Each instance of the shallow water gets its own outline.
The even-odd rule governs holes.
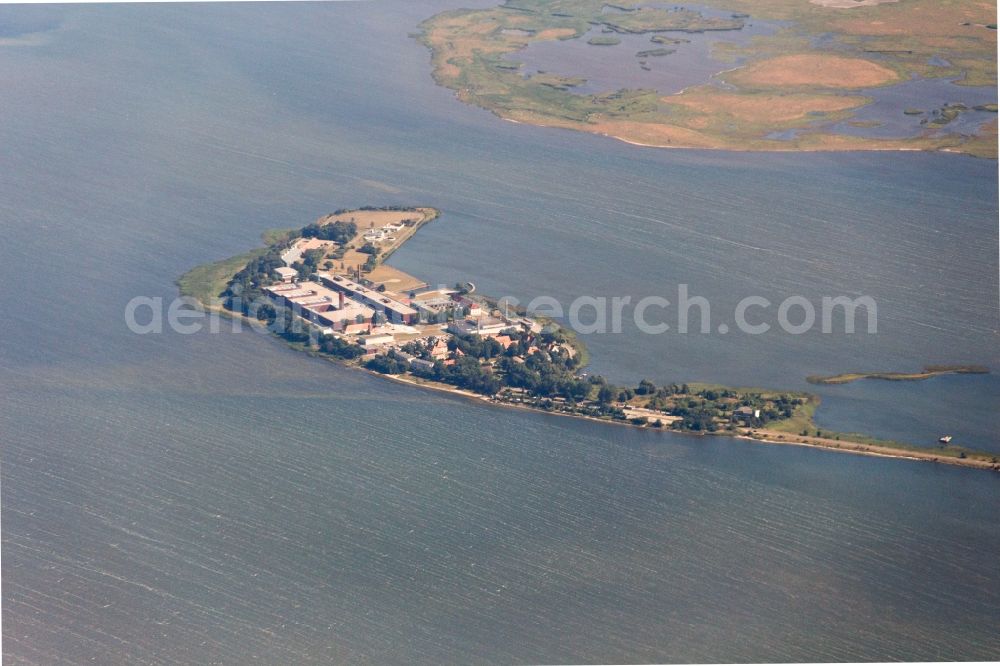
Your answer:
[[[820,660],[997,658],[1000,593],[994,574],[1000,495],[995,477],[975,471],[801,449],[645,432],[495,408],[402,387],[303,356],[251,333],[134,335],[124,326],[123,307],[135,294],[173,298],[175,277],[196,264],[246,250],[265,228],[300,225],[334,208],[368,204],[428,204],[445,211],[393,257],[393,264],[431,281],[473,279],[487,293],[522,297],[669,293],[682,280],[724,314],[742,294],[874,293],[881,307],[878,336],[642,335],[589,335],[595,370],[619,379],[704,380],[807,388],[803,377],[852,369],[906,369],[929,361],[997,363],[996,324],[996,215],[995,163],[948,155],[739,155],[639,149],[600,138],[501,122],[430,84],[427,53],[406,34],[447,2],[281,5],[0,7],[0,24],[33,25],[36,46],[3,47],[0,63],[0,212],[6,239],[0,250],[0,377],[5,658],[21,662],[548,662]],[[996,379],[962,377],[922,384],[864,383],[825,389],[820,425],[930,436],[957,413],[970,438],[996,443]]]
[[[706,84],[725,86],[715,75],[740,65],[744,59],[720,58],[716,47],[730,44],[747,47],[754,37],[771,35],[786,24],[780,21],[766,21],[750,17],[742,29],[699,33],[675,31],[641,34],[604,33],[604,26],[596,25],[581,37],[572,40],[535,42],[506,58],[522,64],[521,72],[526,78],[540,72],[585,79],[585,83],[569,88],[575,94],[593,94],[624,89],[654,89],[666,95],[678,93],[689,87]],[[919,136],[929,129],[920,122],[933,120],[935,112],[947,104],[963,104],[969,108],[947,125],[931,132],[935,134],[975,134],[983,124],[996,119],[995,112],[976,110],[976,105],[997,104],[996,88],[958,85],[950,78],[916,78],[891,86],[857,90],[850,93],[870,98],[871,102],[857,109],[848,121],[813,123],[810,128],[848,135],[875,138],[907,138]],[[813,39],[815,46],[834,51],[845,49],[828,33]],[[684,5],[706,16],[728,18],[732,13],[696,5]],[[767,134],[768,139],[793,140],[802,130],[787,130]],[[637,53],[663,47],[676,50],[670,55],[637,57]],[[615,45],[590,45],[587,40],[607,36],[618,38],[622,42]],[[653,34],[679,40],[677,44],[659,44],[649,41]],[[946,68],[950,63],[934,56],[928,63]],[[918,109],[925,112],[919,115],[903,114],[906,109]],[[851,123],[874,124],[867,127]],[[607,7],[606,11],[622,11]],[[878,60],[878,53],[869,56]]]
[[[506,59],[523,64],[522,75],[529,76],[540,71],[563,76],[585,78],[587,83],[571,88],[572,92],[582,94],[609,92],[625,88],[654,89],[664,94],[674,94],[690,86],[708,83],[715,74],[738,65],[739,61],[722,60],[713,57],[713,49],[718,42],[746,46],[753,37],[773,34],[782,23],[749,18],[742,29],[736,30],[697,32],[673,31],[639,34],[604,33],[601,26],[595,26],[582,36],[573,40],[534,42],[519,52],[508,55]],[[704,16],[726,18],[732,14],[694,5],[685,5],[686,9],[701,12]],[[662,56],[639,58],[636,53],[659,48],[675,49],[674,53]],[[592,45],[587,43],[590,38],[614,36],[622,41],[615,45]],[[679,40],[678,44],[660,44],[650,41],[653,34]],[[648,69],[640,67],[643,62]]]
[[[945,78],[927,79],[916,79],[891,86],[863,91],[864,95],[873,99],[872,103],[856,111],[852,120],[860,122],[879,122],[878,127],[855,127],[846,122],[834,124],[830,129],[838,133],[879,138],[902,138],[916,136],[928,129],[921,122],[934,120],[934,112],[949,104],[963,104],[969,109],[933,133],[938,134],[975,134],[983,124],[995,120],[997,116],[995,112],[976,110],[976,105],[997,104],[997,89],[987,87],[960,86]],[[924,111],[919,115],[907,115],[902,112],[908,109]]]

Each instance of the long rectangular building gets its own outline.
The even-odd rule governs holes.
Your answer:
[[[383,312],[388,320],[394,323],[409,324],[416,323],[418,319],[418,311],[412,307],[377,291],[364,286],[344,276],[318,272],[317,276],[324,285],[335,291],[347,294],[351,298],[356,300],[378,311]]]
[[[306,281],[295,284],[278,284],[265,287],[265,291],[274,299],[298,310],[303,317],[322,327],[330,328],[336,331],[342,331],[353,325],[364,324],[370,326],[374,315],[374,309],[347,297],[344,292],[335,291],[315,282]]]

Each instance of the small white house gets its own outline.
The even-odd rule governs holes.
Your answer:
[[[362,343],[365,348],[368,349],[384,345],[390,344],[394,342],[394,336],[386,334],[382,334],[380,335],[371,335],[364,338]]]
[[[298,276],[298,272],[294,269],[290,267],[279,267],[274,269],[275,273],[277,273],[283,282],[287,283],[292,281]]]

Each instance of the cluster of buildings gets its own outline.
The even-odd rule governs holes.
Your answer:
[[[432,367],[435,360],[454,362],[454,352],[447,348],[448,335],[475,335],[495,339],[506,348],[514,342],[508,333],[515,331],[539,332],[542,326],[527,318],[506,316],[486,311],[482,304],[456,289],[425,289],[405,296],[343,274],[321,271],[302,281],[292,264],[300,261],[308,250],[329,248],[335,242],[314,238],[299,238],[282,255],[284,266],[273,270],[281,280],[263,288],[272,300],[289,308],[323,334],[346,338],[362,346],[372,355],[392,350],[417,367]],[[403,225],[388,224],[380,228],[368,230],[363,237],[367,241],[393,240],[391,235],[401,230]],[[422,342],[431,359],[415,357],[402,351],[402,347],[414,341]]]
[[[363,239],[368,242],[374,242],[392,241],[396,239],[391,235],[403,229],[403,225],[398,225],[389,224],[377,229],[370,229],[363,234]]]
[[[277,303],[287,306],[326,335],[348,336],[368,350],[389,351],[415,339],[446,339],[448,333],[459,335],[475,334],[484,337],[493,337],[506,347],[512,341],[505,333],[521,330],[539,332],[542,326],[532,320],[522,317],[506,317],[497,313],[487,313],[481,304],[457,290],[431,289],[407,296],[374,288],[347,276],[328,272],[318,272],[312,280],[299,280],[295,269],[282,267],[274,270],[281,278],[280,282],[264,287],[265,292]],[[434,348],[439,355],[447,351],[443,342]]]
[[[318,272],[316,277],[324,286],[340,294],[344,294],[347,300],[363,304],[384,315],[385,319],[390,323],[410,325],[418,322],[418,311],[402,300],[399,296],[367,287],[346,276],[324,272]]]
[[[317,238],[300,238],[293,242],[287,250],[281,254],[282,261],[289,267],[296,263],[301,261],[307,251],[312,250],[321,249],[325,251],[331,247],[336,246],[336,242]],[[291,271],[294,269],[284,267],[283,271]]]
[[[354,299],[348,298],[346,292],[334,290],[318,282],[312,281],[295,282],[289,281],[265,287],[265,290],[272,299],[291,308],[301,316],[319,328],[322,333],[331,334],[338,332],[349,335],[370,332],[376,316],[376,309]]]

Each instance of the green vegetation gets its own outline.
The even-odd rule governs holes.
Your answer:
[[[735,425],[759,427],[793,418],[802,410],[808,410],[805,421],[812,414],[809,396],[760,390],[681,384],[658,385],[644,379],[635,387],[615,386],[600,376],[586,377],[578,373],[584,362],[564,330],[556,329],[536,335],[521,331],[508,333],[512,343],[506,348],[495,340],[474,335],[450,337],[448,346],[458,360],[450,366],[438,360],[429,368],[426,363],[409,365],[401,356],[390,354],[390,358],[369,362],[365,367],[388,374],[400,374],[407,371],[420,378],[461,388],[497,398],[502,401],[605,420],[630,421],[635,426],[670,420],[672,429],[708,433],[735,429]],[[413,341],[404,346],[401,351],[431,363],[430,343]],[[750,409],[748,414],[736,418],[740,408]],[[629,415],[629,410],[641,410],[641,415]]]
[[[843,384],[863,379],[875,379],[895,381],[905,381],[922,380],[937,376],[948,374],[989,374],[989,369],[983,366],[975,365],[929,365],[919,372],[860,372],[846,373],[830,376],[811,375],[806,378],[808,382],[815,384]]]
[[[658,48],[636,52],[636,58],[660,57],[672,54],[676,52],[676,49],[668,48]]]
[[[797,433],[815,430],[815,425],[813,421],[814,414],[820,403],[820,397],[813,395],[809,395],[794,411],[791,416],[779,422],[769,425],[770,429],[784,432]]]
[[[673,45],[677,45],[685,43],[690,43],[689,39],[669,37],[664,35],[653,35],[650,39],[651,42],[659,44]]]
[[[333,241],[341,245],[345,244],[353,239],[357,233],[357,225],[352,222],[339,221],[329,224],[313,223],[303,228],[299,233],[302,237]]]
[[[219,309],[223,295],[236,273],[247,266],[247,264],[266,253],[268,247],[255,249],[241,255],[195,267],[176,280],[180,294],[197,300],[210,309]],[[287,229],[269,229],[262,234],[262,239],[265,245],[270,246],[289,243],[291,239],[298,237],[298,231]]]
[[[267,250],[262,248],[227,259],[202,265],[194,268],[178,278],[177,283],[181,295],[193,298],[210,308],[216,305],[227,287],[234,274],[243,268],[252,260],[263,254]]]
[[[559,90],[566,90],[586,83],[586,79],[575,77],[567,77],[540,72],[532,76],[530,81]]]
[[[816,409],[820,403],[819,396],[809,396],[808,400],[789,418],[767,425],[767,433],[757,433],[757,437],[767,436],[779,439],[784,435],[785,441],[795,442],[797,437],[806,440],[802,443],[813,443],[809,438],[824,438],[828,442],[843,450],[887,454],[912,454],[928,459],[940,458],[949,459],[965,459],[982,463],[997,464],[999,459],[996,454],[977,450],[953,444],[930,446],[921,446],[873,437],[859,433],[845,433],[818,429],[813,419]],[[876,447],[873,451],[868,447]]]
[[[671,31],[700,32],[715,30],[740,30],[744,24],[742,19],[725,19],[705,17],[698,12],[684,8],[664,9],[645,7],[634,9],[620,8],[622,13],[612,13],[602,14],[598,21],[614,31],[622,33],[638,33]]]
[[[671,384],[659,386],[645,378],[634,386],[615,386],[602,377],[580,374],[588,361],[586,347],[569,331],[539,318],[543,330],[512,327],[500,339],[475,335],[446,337],[447,354],[442,358],[439,338],[421,338],[363,361],[363,367],[377,373],[409,376],[412,381],[445,385],[484,395],[498,402],[565,414],[648,427],[702,433],[736,434],[859,452],[892,455],[908,453],[928,459],[960,460],[982,467],[998,467],[996,457],[957,445],[922,447],[880,440],[862,435],[820,432],[812,419],[820,398],[808,394],[696,384]],[[304,236],[329,239],[344,244],[355,242],[357,228],[352,222],[332,221],[326,221],[296,230],[274,230],[264,234],[269,245],[239,256],[193,269],[177,280],[182,292],[213,308],[221,296],[224,310],[259,323],[297,349],[325,358],[359,364],[367,352],[350,337],[323,335],[286,306],[269,299],[263,289],[278,279],[275,269],[283,265],[281,255],[293,241]],[[919,379],[944,373],[983,373],[988,369],[972,365],[950,366],[930,365],[920,373],[850,373],[828,377],[809,377],[816,383],[841,383],[865,377],[888,379]],[[299,271],[312,271],[322,254],[305,253]],[[409,220],[404,224],[414,229],[438,214],[432,209],[421,209],[423,220]],[[495,300],[477,295],[472,298],[492,311],[500,306]],[[368,255],[375,263],[377,254]]]
[[[587,131],[652,146],[762,150],[948,149],[991,158],[996,154],[995,127],[985,124],[975,134],[915,132],[910,138],[895,139],[857,136],[832,132],[828,124],[850,119],[854,110],[869,101],[857,95],[848,99],[836,88],[849,87],[853,76],[858,88],[892,84],[918,76],[950,77],[966,85],[996,85],[995,32],[981,28],[990,12],[970,0],[942,3],[937,0],[915,0],[842,10],[827,8],[802,0],[704,0],[711,7],[746,10],[725,18],[712,18],[688,8],[663,9],[644,6],[640,0],[616,1],[617,12],[604,12],[602,0],[508,0],[493,9],[447,11],[423,22],[421,39],[432,49],[435,81],[454,90],[459,98],[515,121]],[[720,40],[713,47],[714,56],[743,63],[741,68],[726,75],[726,90],[707,84],[690,86],[679,94],[665,96],[653,90],[623,89],[584,95],[573,91],[579,80],[541,75],[521,77],[515,53],[534,42],[581,38],[597,25],[610,32],[640,33],[664,30],[740,30],[751,12],[754,18],[787,22],[774,35],[754,37],[746,46]],[[820,58],[794,71],[776,65],[741,80],[738,72],[780,56]],[[931,128],[941,129],[955,109],[928,120]],[[654,33],[650,41],[670,46],[678,40]],[[790,130],[800,130],[788,140],[768,138]],[[927,63],[935,55],[949,62],[948,68]],[[829,46],[817,46],[816,36],[830,34]],[[640,58],[667,54],[652,50],[641,53]],[[963,25],[953,19],[957,13],[971,19]],[[602,45],[606,37],[594,35],[589,42]],[[830,79],[831,72],[842,72],[842,79]],[[886,80],[878,82],[878,74],[886,72]]]
[[[588,45],[601,46],[611,46],[621,44],[621,39],[613,36],[595,36],[588,39]]]
[[[957,118],[963,112],[969,110],[966,105],[958,103],[959,104],[946,104],[939,109],[932,112],[931,118],[923,120],[921,124],[926,124],[928,127],[937,128],[943,127]]]

